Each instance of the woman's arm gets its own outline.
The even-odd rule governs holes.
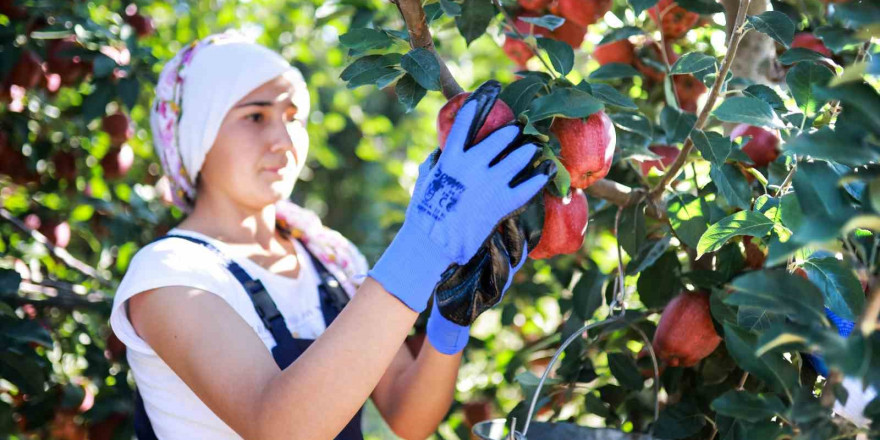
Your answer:
[[[426,438],[436,431],[437,427],[446,415],[453,401],[455,385],[462,356],[461,352],[451,355],[440,353],[426,340],[415,360],[406,346],[402,346],[394,360],[372,394],[373,402],[385,420],[396,435],[407,440]]]
[[[331,439],[338,434],[367,399],[387,370],[418,315],[371,278],[367,278],[349,303],[322,335],[300,358],[283,371],[279,369],[271,355],[249,325],[219,296],[199,289],[178,286],[156,289],[137,294],[129,300],[130,319],[136,331],[214,413],[245,439]]]

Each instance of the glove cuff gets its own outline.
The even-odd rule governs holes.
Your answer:
[[[465,347],[469,339],[470,326],[461,326],[450,321],[443,317],[438,308],[436,300],[433,303],[432,310],[427,322],[427,337],[432,346],[440,352],[444,354],[451,355],[461,352]]]
[[[442,274],[453,261],[440,250],[436,248],[428,238],[428,234],[423,231],[416,225],[408,224],[406,220],[394,239],[367,275],[379,282],[387,291],[413,310],[420,313],[426,309],[427,302]]]

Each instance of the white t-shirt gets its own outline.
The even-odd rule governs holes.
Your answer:
[[[226,301],[255,331],[269,350],[276,345],[271,333],[263,324],[245,290],[214,253],[203,245],[179,238],[167,238],[144,247],[135,254],[116,292],[109,323],[117,336],[127,347],[127,358],[154,430],[159,439],[241,439],[238,435],[208,408],[134,330],[127,316],[125,302],[135,294],[154,288],[179,285],[195,287],[216,294]],[[252,277],[261,281],[276,304],[294,337],[314,339],[325,330],[318,292],[319,277],[307,252],[297,240],[293,240],[301,268],[297,279],[275,274],[247,258],[235,258],[225,243],[193,231],[174,228],[169,233],[199,238],[212,244],[232,258]]]

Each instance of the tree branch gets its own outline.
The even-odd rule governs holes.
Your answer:
[[[743,25],[750,0],[741,0],[734,26],[734,31],[729,40],[729,46],[720,71],[716,78],[708,98],[698,117],[697,121],[691,132],[703,129],[714,106],[734,59],[741,40],[746,31]],[[687,160],[688,155],[694,146],[691,134],[689,134],[679,155],[658,184],[650,191],[649,198],[653,200],[658,200],[671,182],[675,179]]]
[[[435,50],[432,37],[426,21],[424,10],[419,0],[391,0],[397,7],[405,23],[410,36],[410,41],[413,48],[423,48],[432,52],[440,64],[440,77],[442,93],[448,99],[464,91],[452,76],[445,62]],[[596,182],[586,189],[586,193],[594,197],[605,199],[618,206],[626,206],[644,199],[644,190],[634,190],[626,186],[610,180],[603,179]],[[646,213],[652,217],[662,220],[666,219],[665,208],[657,200],[648,200]]]
[[[52,243],[41,233],[28,227],[22,222],[5,209],[0,208],[0,217],[10,222],[16,227],[24,232],[29,234],[34,240],[46,246],[49,251],[70,267],[88,276],[93,278],[106,285],[108,280],[100,276],[98,270],[77,259],[64,249],[56,246]]]
[[[412,48],[422,48],[431,52],[439,62],[440,68],[440,82],[443,95],[448,99],[464,91],[453,77],[446,64],[440,57],[436,51],[430,31],[428,27],[424,10],[419,0],[391,0],[397,7],[406,25],[410,38],[410,43]]]

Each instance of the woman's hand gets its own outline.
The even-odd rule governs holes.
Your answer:
[[[460,109],[451,129],[443,152],[434,164],[435,151],[420,167],[420,173],[403,225],[395,239],[370,272],[370,276],[380,282],[386,289],[414,311],[421,312],[443,271],[452,263],[464,264],[476,253],[499,222],[510,213],[522,206],[541,190],[556,170],[548,159],[536,167],[531,165],[540,147],[534,144],[522,142],[522,128],[514,123],[500,128],[475,145],[472,140],[494,104],[501,89],[498,83],[490,80],[471,94]]]

